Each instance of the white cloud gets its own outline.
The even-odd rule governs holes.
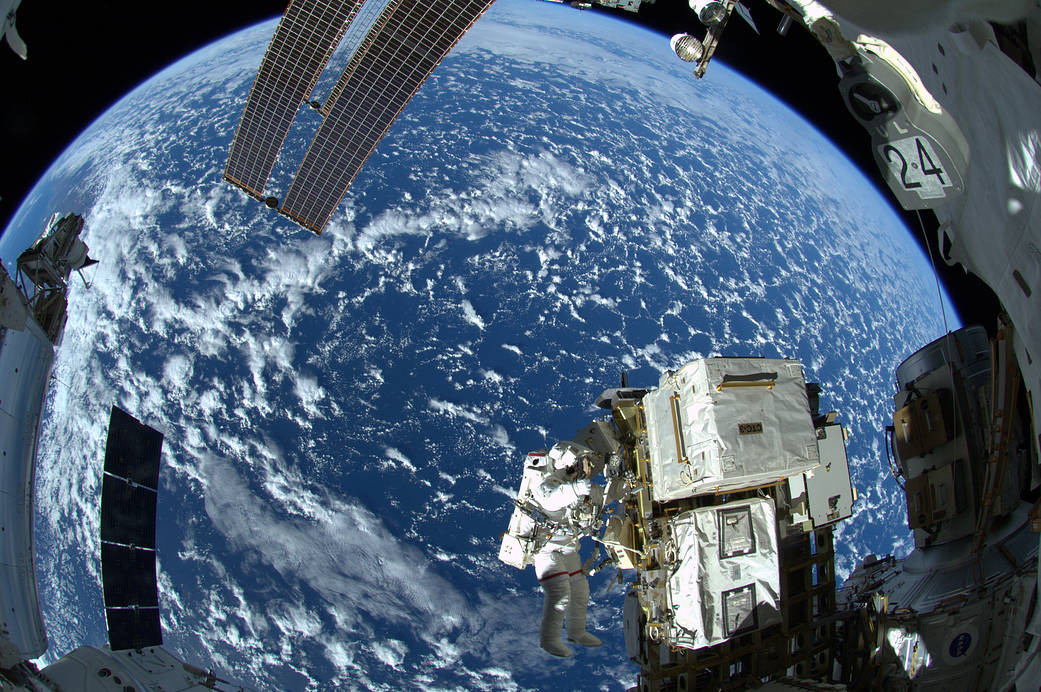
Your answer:
[[[192,375],[193,367],[191,360],[186,356],[182,354],[177,354],[169,357],[166,362],[163,369],[164,379],[164,384],[171,389],[178,392],[183,392],[188,389]]]
[[[374,654],[383,664],[393,668],[398,668],[404,659],[407,652],[407,648],[401,641],[391,639],[380,642],[374,642],[371,647]]]
[[[398,449],[391,447],[386,447],[384,450],[386,457],[392,462],[391,465],[399,465],[413,473],[415,473],[417,469],[410,459]]]
[[[491,441],[495,444],[503,448],[510,456],[516,452],[516,448],[510,439],[508,433],[504,427],[500,425],[494,425],[491,432]]]
[[[437,398],[433,398],[428,401],[428,406],[431,410],[451,416],[465,419],[478,424],[488,424],[488,418],[473,409],[460,404],[451,403]]]
[[[463,300],[462,304],[464,320],[467,322],[472,324],[482,331],[486,328],[485,322],[476,311],[469,300]]]
[[[231,464],[211,455],[199,460],[206,478],[205,506],[212,523],[241,551],[251,551],[291,582],[304,582],[328,603],[366,611],[371,617],[401,624],[412,623],[425,637],[453,632],[467,621],[465,604],[449,583],[434,572],[420,551],[389,533],[378,516],[344,498],[322,495],[304,484],[292,487],[298,504],[308,507],[309,518],[286,516],[281,502],[268,503],[259,498]],[[286,470],[266,463],[260,469],[264,475],[281,474]]]
[[[317,405],[320,402],[326,397],[325,389],[319,385],[317,377],[299,376],[294,379],[294,391],[304,411],[312,418],[324,418]]]
[[[494,370],[486,369],[480,369],[479,373],[485,381],[496,384],[502,384],[504,380],[503,376]]]
[[[388,238],[403,236],[430,236],[444,232],[474,241],[485,237],[491,229],[524,230],[539,222],[554,228],[566,205],[572,204],[574,198],[587,196],[595,187],[595,180],[576,166],[547,151],[526,155],[510,151],[500,151],[468,161],[466,167],[475,183],[474,188],[457,192],[441,189],[432,190],[426,199],[420,201],[420,210],[396,208],[383,212],[361,229],[355,241],[355,248],[365,254],[372,255],[378,253],[377,246]]]

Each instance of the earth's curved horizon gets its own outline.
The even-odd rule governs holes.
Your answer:
[[[876,188],[802,118],[720,62],[702,82],[673,57],[666,38],[617,20],[542,3],[499,0],[441,65],[388,133],[320,237],[298,228],[220,180],[231,138],[274,22],[248,28],[189,55],[135,89],[88,128],[40,180],[0,240],[0,254],[8,266],[55,210],[85,213],[92,256],[99,259],[90,291],[75,287],[40,434],[36,497],[38,577],[53,659],[81,644],[106,643],[97,548],[101,464],[109,407],[115,403],[165,434],[159,505],[160,600],[166,646],[181,657],[250,687],[292,689],[538,689],[550,685],[617,690],[633,683],[638,669],[626,659],[621,629],[622,592],[607,573],[591,578],[590,620],[605,645],[560,662],[537,648],[541,595],[534,578],[497,562],[498,534],[506,528],[523,453],[569,437],[597,413],[592,400],[625,369],[634,384],[655,384],[659,371],[708,355],[796,356],[825,391],[822,402],[849,428],[858,517],[837,531],[839,575],[847,574],[866,554],[909,551],[902,496],[884,468],[881,434],[898,360],[943,332],[929,262]],[[317,123],[303,108],[272,178],[270,195],[284,190]]]

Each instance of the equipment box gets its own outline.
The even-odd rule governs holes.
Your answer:
[[[690,510],[678,515],[668,523],[669,541],[674,547],[675,562],[668,568],[666,613],[672,614],[662,633],[672,646],[696,649],[717,644],[738,635],[780,622],[779,597],[780,590],[778,547],[773,501],[767,497]]]
[[[664,373],[657,389],[643,396],[654,501],[662,502],[771,484],[814,468],[819,465],[819,454],[800,361],[788,359],[711,358],[693,361],[674,373]]]

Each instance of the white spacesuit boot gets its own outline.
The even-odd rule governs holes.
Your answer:
[[[566,621],[567,625],[567,639],[588,647],[601,646],[601,640],[594,635],[586,631],[587,618],[586,614],[589,595],[588,583],[584,573],[580,571],[569,576],[570,590]]]
[[[569,603],[569,578],[566,572],[540,582],[544,592],[544,603],[543,614],[540,632],[540,646],[550,654],[560,657],[570,657],[574,653],[561,640],[561,634],[565,613]]]

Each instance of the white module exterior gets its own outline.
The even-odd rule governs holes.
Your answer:
[[[675,646],[694,649],[715,645],[740,634],[781,622],[778,543],[773,502],[768,498],[758,498],[691,510],[680,514],[669,522],[670,539],[676,547],[676,561],[667,579],[668,609],[673,614],[664,634],[669,643]]]
[[[47,640],[37,592],[32,526],[36,436],[54,356],[54,347],[35,320],[28,319],[22,331],[0,328],[0,447],[3,462],[0,466],[0,599],[0,664],[12,665],[6,656],[16,648],[21,658],[34,658],[46,652]]]
[[[75,690],[85,692],[109,692],[115,690],[147,690],[151,692],[201,692],[217,689],[230,689],[231,685],[217,687],[206,671],[182,661],[160,646],[139,650],[110,651],[107,647],[102,649],[89,646],[81,646],[40,671],[50,685],[36,687],[35,689]]]
[[[662,502],[773,483],[818,467],[819,453],[808,404],[802,367],[796,359],[712,358],[690,362],[677,372],[663,374],[658,388],[643,397],[654,500]]]

